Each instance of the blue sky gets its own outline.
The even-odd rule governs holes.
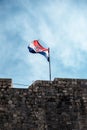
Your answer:
[[[85,0],[13,0],[0,0],[0,78],[12,78],[14,87],[25,87],[23,86],[18,86],[14,85],[14,83],[18,83],[22,84],[31,85],[34,81],[39,80],[49,80],[49,65],[47,61],[43,56],[38,54],[36,55],[29,53],[27,47],[29,43],[35,39],[40,39],[43,46],[46,47],[50,47],[51,53],[51,64],[52,76],[52,80],[55,78],[76,78],[87,79],[87,1]]]

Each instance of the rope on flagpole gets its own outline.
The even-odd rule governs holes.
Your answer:
[[[48,48],[49,60],[49,78],[51,82],[51,65],[50,54],[50,48]]]

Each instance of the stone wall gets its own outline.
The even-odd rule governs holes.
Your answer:
[[[0,79],[0,130],[87,130],[87,80],[81,79],[65,79],[57,78],[53,80],[55,81],[37,81],[35,82],[27,89],[12,88],[12,80],[10,79]]]

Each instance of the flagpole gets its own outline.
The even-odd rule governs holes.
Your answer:
[[[48,52],[49,58],[49,78],[51,82],[51,65],[50,54],[50,48],[48,48]]]

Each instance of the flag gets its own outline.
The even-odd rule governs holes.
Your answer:
[[[46,57],[46,58],[49,62],[49,49],[45,48],[40,44],[38,40],[33,40],[35,41],[31,42],[32,43],[28,46],[29,52],[33,53],[37,53],[41,54]]]

